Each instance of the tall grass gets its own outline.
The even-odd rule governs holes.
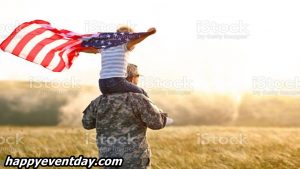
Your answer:
[[[152,154],[152,167],[155,169],[252,169],[258,168],[271,169],[298,169],[300,166],[300,130],[296,128],[270,128],[214,127],[205,127],[188,126],[184,127],[168,127],[162,130],[156,131],[148,130],[148,138]],[[95,142],[95,130],[87,131],[80,128],[44,127],[0,127],[1,132],[0,137],[23,137],[22,142],[8,144],[3,142],[0,146],[0,161],[3,161],[8,154],[13,156],[28,157],[41,157],[78,156],[80,155],[98,157],[98,151]]]

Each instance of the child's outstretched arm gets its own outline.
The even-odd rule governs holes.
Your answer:
[[[156,33],[156,29],[154,28],[149,28],[151,29],[147,29],[149,30],[139,38],[128,42],[127,45],[127,49],[130,50],[134,47],[134,45],[138,44],[139,43],[148,37],[148,36],[152,35]]]
[[[98,49],[91,47],[87,47],[83,49],[79,52],[91,53],[95,54],[100,52],[99,49]]]

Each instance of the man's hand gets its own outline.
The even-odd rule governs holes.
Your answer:
[[[172,118],[168,117],[166,119],[166,125],[169,125],[173,123],[174,121]]]

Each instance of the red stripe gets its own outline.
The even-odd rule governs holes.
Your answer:
[[[62,52],[59,54],[60,55],[55,57],[60,57],[60,61],[58,65],[57,64],[56,68],[55,68],[51,71],[56,72],[61,72],[66,66],[62,58],[62,53],[64,52]]]
[[[35,46],[33,48],[29,53],[27,56],[26,60],[33,62],[33,61],[40,51],[47,45],[57,40],[62,39],[62,37],[57,35],[54,35],[48,38],[46,38],[41,41]]]
[[[15,56],[19,56],[22,50],[30,40],[31,40],[35,37],[41,34],[47,30],[43,28],[38,28],[34,30],[29,33],[22,38],[22,39],[16,46],[12,52],[12,54],[17,55]]]
[[[42,66],[47,67],[51,62],[55,54],[55,52],[58,52],[56,51],[61,50],[67,46],[68,46],[76,42],[77,41],[71,40],[67,42],[49,51],[45,57],[44,58],[41,64]]]
[[[31,25],[32,24],[25,23],[19,26],[9,35],[7,39],[4,40],[0,46],[1,49],[4,50],[5,50],[5,49],[9,44],[12,40],[13,39],[14,39],[18,32],[19,32],[23,29]]]
[[[73,61],[73,59],[79,55],[78,50],[79,45],[78,47],[78,45],[71,48],[74,48],[67,54],[68,62],[69,66],[68,64],[67,66],[63,59],[63,56],[64,52],[65,52],[67,51],[62,52],[59,53],[60,59],[60,61],[56,68],[51,71],[56,72],[60,72],[65,68],[67,67],[68,68],[72,65]]]
[[[68,63],[67,67],[70,68],[72,66],[74,58],[78,56],[80,51],[81,45],[76,46],[74,47],[75,49],[71,52],[68,54]]]
[[[35,21],[27,22],[26,22],[18,26],[8,37],[9,38],[7,38],[1,43],[0,47],[2,50],[6,50],[5,49],[9,44],[12,40],[17,34],[19,32],[23,29],[33,24],[49,24],[50,26],[50,23],[42,20],[33,20]]]
[[[42,20],[32,20],[34,21],[27,22],[25,23],[34,24],[32,23],[39,24],[45,24],[50,25],[50,23],[46,21]]]

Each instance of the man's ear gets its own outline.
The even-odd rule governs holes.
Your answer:
[[[125,79],[129,82],[132,82],[133,80],[133,78],[132,77],[128,77]]]
[[[132,76],[130,79],[131,84],[132,82],[133,84],[133,80],[134,80]]]

